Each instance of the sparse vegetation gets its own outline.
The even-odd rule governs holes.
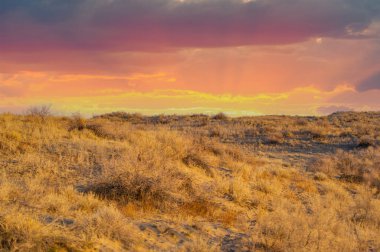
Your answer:
[[[222,113],[219,113],[213,116],[212,119],[217,120],[228,120],[228,116],[225,114],[221,112]]]
[[[33,116],[37,117],[44,118],[48,116],[52,115],[51,110],[51,105],[43,105],[39,106],[35,106],[31,107],[26,110],[26,115]]]
[[[0,114],[0,251],[254,251],[379,251],[380,245],[380,113],[338,113],[325,117],[294,117],[276,116],[233,118],[219,115],[211,117],[205,115],[148,117],[120,112],[85,119],[78,114],[68,117],[55,117],[47,113],[29,113],[23,116]]]

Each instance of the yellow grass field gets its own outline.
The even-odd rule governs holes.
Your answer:
[[[138,114],[114,113],[86,119],[77,114],[70,117],[51,116],[35,109],[27,115],[0,114],[0,251],[380,251],[380,113],[337,113],[324,117],[306,117],[272,116],[232,118],[225,115],[159,116],[146,117]]]

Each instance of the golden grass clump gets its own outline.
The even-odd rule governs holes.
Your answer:
[[[377,187],[380,191],[380,172],[379,168],[380,160],[380,153],[378,148],[374,148],[370,147],[371,148],[355,150],[350,152],[339,151],[333,156],[327,157],[316,162],[309,170],[314,171],[321,172],[330,176],[334,176],[339,179],[344,180],[351,182],[362,183],[370,184],[368,185]]]

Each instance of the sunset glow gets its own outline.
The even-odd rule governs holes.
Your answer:
[[[216,113],[222,111],[232,115],[289,114],[312,115],[328,114],[340,110],[380,110],[380,0],[351,1],[347,0],[258,0],[252,1],[230,0],[161,0],[157,1],[143,0],[1,0],[0,5],[0,112],[23,112],[27,107],[40,104],[52,104],[55,111],[63,113],[81,112],[90,115],[113,111],[125,111],[151,114]]]

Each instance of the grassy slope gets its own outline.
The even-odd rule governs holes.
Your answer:
[[[377,114],[353,114],[337,115],[333,118],[299,118],[281,117],[249,118],[234,120],[222,117],[213,119],[198,116],[177,118],[167,117],[146,118],[135,116],[128,118],[118,115],[107,116],[91,119],[6,115],[0,115],[0,249],[25,251],[36,250],[113,250],[210,251],[229,250],[311,251],[321,250],[350,251],[380,249],[380,225],[379,174],[380,154],[376,146],[379,139],[379,118]],[[284,150],[297,150],[306,146],[330,146],[326,152],[309,153],[303,167],[296,167],[297,159],[283,159]],[[350,149],[350,145],[367,147],[360,150],[330,151],[332,146]],[[271,153],[275,158],[261,154]]]

